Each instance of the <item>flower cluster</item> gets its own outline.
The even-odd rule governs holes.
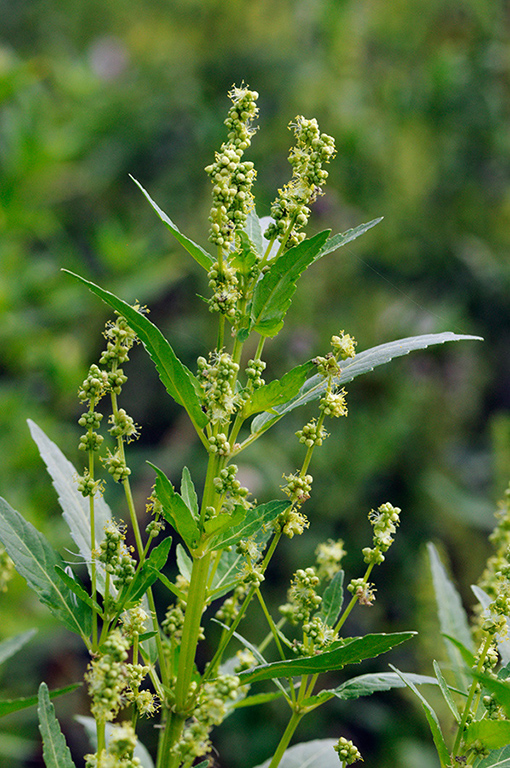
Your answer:
[[[100,721],[112,721],[118,713],[122,703],[122,695],[127,683],[127,676],[126,663],[128,656],[129,640],[118,630],[113,630],[103,645],[101,653],[92,659],[84,679],[88,684],[89,695],[91,699],[91,710],[94,717]]]
[[[289,161],[293,169],[291,181],[280,190],[278,196],[271,206],[271,216],[273,220],[265,232],[266,238],[270,240],[277,238],[288,247],[296,245],[304,239],[305,235],[302,230],[307,224],[310,212],[309,206],[322,192],[321,187],[325,182],[329,173],[321,167],[333,158],[335,149],[333,137],[320,133],[316,119],[307,120],[302,116],[298,116],[288,127],[294,131],[296,145],[290,150]]]
[[[315,446],[321,446],[324,440],[328,435],[323,426],[318,425],[315,419],[310,420],[303,428],[295,433],[298,438],[300,443],[304,444],[308,448]]]
[[[381,564],[384,560],[384,554],[389,548],[393,541],[393,536],[399,523],[399,517],[401,510],[388,503],[379,506],[378,511],[372,510],[369,514],[369,519],[373,527],[373,548],[364,548],[362,552],[366,563]]]
[[[340,539],[336,541],[329,539],[327,541],[319,544],[315,550],[317,570],[317,574],[321,580],[326,579],[331,580],[337,572],[341,571],[341,563],[346,553],[343,540]]]
[[[104,564],[106,572],[112,575],[114,584],[118,589],[129,583],[133,577],[136,570],[136,563],[132,557],[128,548],[125,544],[125,534],[123,528],[119,524],[112,520],[105,527],[105,536],[100,545],[97,559]]]
[[[212,424],[227,420],[235,411],[237,403],[232,387],[232,381],[239,369],[238,364],[234,362],[228,352],[211,353],[208,361],[203,357],[199,357],[197,361],[198,371],[198,377],[202,388],[204,405]]]
[[[256,174],[252,161],[242,161],[244,151],[251,145],[251,138],[255,131],[252,125],[258,114],[256,103],[259,94],[244,87],[233,87],[228,96],[233,104],[224,123],[228,129],[228,137],[215,156],[215,162],[205,168],[213,183],[213,203],[209,219],[211,225],[209,237],[210,241],[221,247],[225,247],[233,242],[235,229],[242,229],[248,213],[253,204],[253,196],[251,190]]]
[[[126,722],[114,725],[109,737],[107,750],[102,750],[101,755],[91,754],[85,756],[86,764],[86,768],[138,768],[142,765],[139,758],[133,757],[134,750],[137,743],[137,738],[133,727],[131,723]]]
[[[266,367],[266,363],[258,358],[258,360],[250,359],[247,364],[245,371],[248,381],[251,382],[253,389],[259,388],[265,384],[264,379],[260,376]]]
[[[304,514],[297,509],[290,507],[279,515],[274,525],[276,533],[281,531],[285,536],[291,539],[296,535],[301,535],[304,531],[309,526],[309,522]]]
[[[360,752],[353,743],[353,742],[341,737],[338,742],[334,747],[335,750],[338,754],[340,760],[347,765],[349,765],[359,760],[363,759]]]
[[[316,589],[321,582],[312,566],[305,569],[298,569],[294,575],[292,582],[287,595],[288,602],[279,607],[279,611],[294,625],[303,622],[307,622],[310,618],[311,614],[315,612],[322,602],[322,598],[317,594]]]
[[[347,587],[347,589],[352,595],[356,597],[360,605],[371,606],[375,599],[375,591],[374,585],[370,583],[363,578],[351,579]]]
[[[13,577],[15,570],[14,563],[3,546],[0,546],[0,592],[6,592],[8,583]]]
[[[287,481],[286,485],[282,487],[283,492],[289,497],[293,505],[298,506],[302,505],[308,498],[309,500],[313,478],[310,474],[302,475],[297,473],[290,475],[284,475],[284,479]]]

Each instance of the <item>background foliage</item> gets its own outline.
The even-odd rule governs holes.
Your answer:
[[[69,545],[58,517],[56,499],[26,428],[26,416],[36,421],[78,463],[76,388],[102,345],[101,332],[108,310],[59,270],[67,267],[129,299],[150,304],[153,320],[167,332],[179,357],[191,367],[211,343],[207,309],[195,296],[206,288],[198,267],[178,249],[128,176],[131,172],[186,233],[205,245],[211,185],[203,170],[224,137],[227,89],[243,80],[260,92],[260,129],[250,154],[258,169],[258,212],[265,215],[275,191],[287,178],[288,122],[298,113],[317,117],[322,130],[335,137],[338,149],[325,196],[316,204],[311,227],[341,231],[381,215],[386,218],[373,231],[315,266],[304,280],[279,341],[268,345],[273,376],[327,349],[330,335],[343,328],[357,338],[359,350],[402,336],[446,330],[485,336],[485,344],[465,343],[413,355],[349,386],[350,414],[316,458],[314,495],[307,509],[312,528],[274,569],[276,603],[293,568],[309,563],[316,543],[329,536],[345,537],[352,571],[360,568],[359,547],[368,544],[367,510],[389,499],[403,508],[404,518],[392,555],[378,575],[378,603],[356,619],[364,630],[421,629],[425,639],[398,666],[428,672],[428,576],[420,548],[429,538],[443,543],[464,598],[483,567],[494,504],[510,478],[509,418],[510,250],[509,17],[505,0],[329,0],[235,1],[165,0],[34,0],[14,3],[0,0],[0,189],[0,484],[2,495],[65,547]],[[400,693],[330,708],[325,722],[305,721],[300,739],[351,731],[370,764],[427,766],[426,729]],[[141,349],[133,355],[124,406],[144,428],[134,461],[140,496],[149,490],[144,461],[149,456],[171,476],[185,463],[199,471],[192,431],[157,382]],[[79,679],[81,667],[66,633],[55,638],[47,612],[25,593],[20,579],[1,602],[1,637],[44,622],[30,659],[13,663],[1,682],[8,693],[33,693],[41,678],[64,684]],[[263,451],[247,454],[242,473],[261,501],[274,496],[283,472],[293,471],[301,451],[294,436],[305,416],[298,412],[267,436]],[[276,709],[268,721],[251,711],[249,729],[240,721],[219,746],[224,768],[254,765],[266,758],[268,740],[276,740],[282,722]],[[38,765],[36,751],[18,737],[36,738],[32,715],[5,720],[4,765]]]

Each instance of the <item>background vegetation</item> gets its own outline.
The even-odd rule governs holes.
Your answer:
[[[429,620],[428,574],[421,547],[429,538],[442,543],[467,604],[487,553],[493,510],[510,478],[510,364],[507,352],[510,333],[510,132],[510,18],[505,0],[280,0],[170,0],[25,0],[0,0],[0,454],[1,494],[64,547],[70,545],[59,520],[56,499],[25,425],[26,416],[38,422],[75,462],[79,462],[76,388],[101,348],[107,309],[59,271],[66,266],[125,297],[150,305],[152,319],[166,331],[180,357],[189,365],[211,345],[207,308],[195,296],[207,290],[198,267],[180,251],[127,176],[133,174],[186,233],[205,245],[211,182],[202,171],[223,139],[228,88],[243,80],[260,92],[260,129],[250,154],[258,169],[258,213],[265,215],[277,187],[287,181],[288,123],[297,113],[317,117],[322,130],[335,136],[338,149],[325,196],[315,206],[312,228],[340,231],[382,215],[385,220],[365,236],[318,265],[305,278],[278,343],[268,346],[272,376],[327,349],[330,335],[343,328],[357,338],[359,350],[399,337],[448,330],[485,336],[484,344],[464,343],[414,355],[353,383],[349,390],[350,416],[335,431],[313,469],[315,494],[307,509],[312,528],[274,569],[275,603],[282,597],[291,570],[311,561],[316,543],[329,536],[345,538],[354,576],[369,535],[366,512],[387,499],[402,507],[404,520],[393,551],[378,575],[378,601],[371,611],[360,612],[351,629],[421,629],[423,640],[398,665],[428,673],[436,628]],[[433,766],[421,714],[399,692],[328,709],[327,720],[304,722],[300,737],[352,735],[371,766]],[[154,377],[140,348],[133,356],[124,406],[144,428],[132,462],[142,497],[151,483],[143,464],[148,455],[171,476],[185,463],[199,472],[197,447],[186,423]],[[3,672],[4,695],[33,692],[41,678],[58,685],[79,679],[84,662],[65,633],[55,636],[51,619],[16,580],[0,609],[0,638],[44,622],[30,655]],[[294,470],[300,449],[293,433],[302,426],[304,413],[269,434],[262,453],[247,454],[243,471],[259,499],[273,498],[284,471]],[[277,707],[267,720],[250,711],[249,726],[240,719],[219,742],[221,768],[248,768],[266,758],[282,724]],[[33,715],[4,720],[0,765],[39,765]],[[74,705],[59,703],[62,717]]]

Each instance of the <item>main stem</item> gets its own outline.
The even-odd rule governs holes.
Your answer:
[[[277,748],[269,765],[268,768],[277,768],[279,765],[297,727],[304,714],[303,712],[293,711],[293,712],[286,729],[282,736]]]

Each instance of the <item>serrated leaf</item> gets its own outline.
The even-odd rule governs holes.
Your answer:
[[[208,520],[204,524],[204,532],[209,536],[214,536],[214,541],[210,545],[210,549],[214,550],[222,547],[217,546],[218,537],[228,529],[234,528],[241,524],[246,515],[246,511],[242,505],[237,504],[233,513],[234,514],[222,513],[218,514],[217,516]]]
[[[435,595],[441,632],[455,639],[473,653],[474,648],[467,616],[458,593],[448,576],[436,549],[432,543],[427,544],[430,561]],[[449,657],[452,664],[458,686],[462,689],[467,689],[468,681],[466,676],[465,669],[458,647],[454,647],[449,643],[447,647]]]
[[[339,571],[333,577],[327,586],[324,592],[320,609],[319,615],[326,625],[334,627],[343,604],[344,597],[343,593],[344,571]]]
[[[55,565],[55,571],[58,576],[74,595],[94,611],[101,615],[102,612],[100,606],[86,591],[81,583],[73,576],[69,575],[68,571],[57,565]]]
[[[312,704],[320,704],[335,697],[341,700],[349,700],[371,695],[376,692],[387,691],[396,688],[401,688],[407,685],[397,673],[370,673],[349,679],[344,683],[334,689],[322,690],[317,694],[304,700],[302,706],[309,706]],[[410,673],[405,676],[415,684],[432,684],[437,685],[437,681],[434,677]]]
[[[198,497],[195,488],[189,469],[185,466],[183,467],[181,483],[181,496],[192,513],[195,519],[198,520],[199,514]]]
[[[256,413],[264,411],[269,411],[276,406],[286,402],[295,397],[315,367],[315,365],[311,360],[294,368],[283,375],[281,379],[272,381],[255,390],[250,399],[243,407],[242,415],[245,419]]]
[[[60,580],[55,572],[55,564],[63,568],[65,564],[61,557],[51,546],[44,536],[7,503],[4,499],[0,498],[0,539],[12,560],[18,572],[27,582],[44,604],[64,623],[67,628],[85,638],[91,633],[91,614],[89,609],[81,603],[74,605],[74,596]]]
[[[39,688],[38,708],[39,726],[43,743],[43,755],[46,768],[76,768],[69,749],[67,746],[65,738],[62,733],[57,719],[55,713],[54,707],[50,700],[47,684],[43,682]]]
[[[91,744],[94,750],[97,749],[96,723],[95,718],[79,715],[74,718],[84,727]],[[137,740],[133,756],[139,759],[141,768],[154,768],[154,763],[149,753],[140,740]],[[108,722],[106,724],[106,740],[107,746],[115,725]]]
[[[181,544],[177,544],[176,551],[176,559],[179,572],[188,582],[190,581],[193,562]]]
[[[53,482],[63,513],[63,517],[69,528],[72,538],[79,550],[80,554],[87,566],[88,571],[91,576],[91,533],[89,499],[84,497],[78,490],[77,479],[79,474],[73,465],[36,423],[27,419],[32,438],[36,444]],[[108,521],[112,519],[111,510],[101,494],[97,493],[94,498],[95,534],[96,542],[100,542],[104,537],[104,529]],[[105,575],[103,565],[96,560],[97,589],[104,596]]]
[[[416,632],[403,632],[388,634],[369,634],[363,637],[350,638],[342,642],[341,646],[315,655],[311,657],[302,657],[290,660],[272,662],[238,674],[243,683],[251,683],[259,680],[306,675],[341,669],[347,665],[361,662],[366,659],[374,658],[398,645],[414,636]]]
[[[28,643],[37,632],[37,629],[33,628],[10,638],[8,638],[0,642],[0,664],[3,663],[19,651],[22,647]]]
[[[251,312],[251,328],[263,336],[273,337],[277,334],[283,325],[284,319],[292,301],[292,297],[296,289],[296,282],[302,273],[318,256],[331,231],[327,230],[316,235],[304,241],[284,252],[279,258],[272,262],[268,271],[258,282],[254,290]]]
[[[333,236],[328,239],[319,253],[319,258],[335,250],[352,241],[382,221],[384,217],[380,217],[369,222],[357,226],[348,230],[344,233],[340,233]]]
[[[452,696],[448,685],[437,662],[434,659],[433,665],[437,680],[444,699],[453,715],[456,722],[460,725],[461,718],[454,700]]]
[[[476,768],[510,768],[510,744],[500,749],[492,751],[488,756],[482,759]]]
[[[431,706],[416,687],[406,674],[402,673],[390,664],[390,667],[401,677],[404,682],[415,694],[419,699],[423,707],[429,726],[442,768],[447,768],[451,765],[450,755],[445,742],[437,716]]]
[[[380,345],[359,353],[354,357],[340,362],[341,374],[333,380],[336,386],[340,387],[351,381],[358,376],[373,370],[380,365],[385,364],[398,357],[406,355],[414,351],[450,341],[471,340],[481,340],[481,337],[455,334],[450,332],[437,333],[406,338]],[[274,413],[262,413],[253,420],[251,427],[252,434],[261,434],[274,424],[283,416],[296,408],[316,400],[323,396],[327,385],[323,377],[317,374],[305,382],[298,394],[288,402],[274,407]]]
[[[172,542],[172,538],[168,536],[152,549],[149,556],[145,561],[139,571],[129,588],[127,595],[129,602],[136,602],[146,593],[148,589],[159,578],[161,569],[164,567],[167,561]]]
[[[510,744],[510,721],[506,720],[499,721],[493,720],[481,720],[470,723],[467,727],[464,737],[467,745],[471,744],[480,739],[488,749],[499,749]]]
[[[339,757],[333,746],[338,742],[334,739],[321,739],[295,745],[286,750],[280,763],[278,768],[339,768]],[[271,760],[270,758],[256,768],[269,768]]]
[[[502,680],[496,679],[484,673],[479,673],[472,669],[470,671],[472,676],[482,683],[485,688],[495,695],[499,703],[503,709],[507,718],[510,718],[510,684]]]
[[[147,463],[156,471],[157,475],[155,490],[157,496],[162,505],[163,515],[167,521],[169,521],[180,535],[190,549],[194,549],[198,544],[200,534],[198,526],[194,518],[192,513],[182,498],[175,490],[171,482],[162,471],[150,462]]]
[[[198,432],[207,424],[207,418],[201,408],[200,400],[197,394],[199,386],[197,379],[187,367],[180,361],[169,343],[158,328],[144,314],[113,294],[103,289],[91,282],[67,270],[63,270],[85,285],[106,303],[123,316],[142,342],[155,365],[161,381],[172,398],[185,408],[191,420]]]
[[[268,526],[289,506],[288,501],[281,500],[273,500],[248,510],[242,522],[232,527],[232,529],[224,534],[220,541],[216,542],[217,548],[224,548],[228,546],[233,546],[243,539],[251,537],[261,529]]]
[[[182,233],[169,217],[163,212],[138,181],[134,177],[130,175],[130,177],[140,189],[152,207],[156,212],[161,220],[165,223],[175,238],[200,265],[208,272],[215,259],[204,249]]]
[[[38,695],[35,695],[27,697],[21,697],[16,699],[0,700],[0,717],[19,711],[26,709],[37,704],[38,702]],[[73,684],[63,688],[54,690],[50,692],[50,699],[52,699],[71,692],[79,688],[81,684]]]

